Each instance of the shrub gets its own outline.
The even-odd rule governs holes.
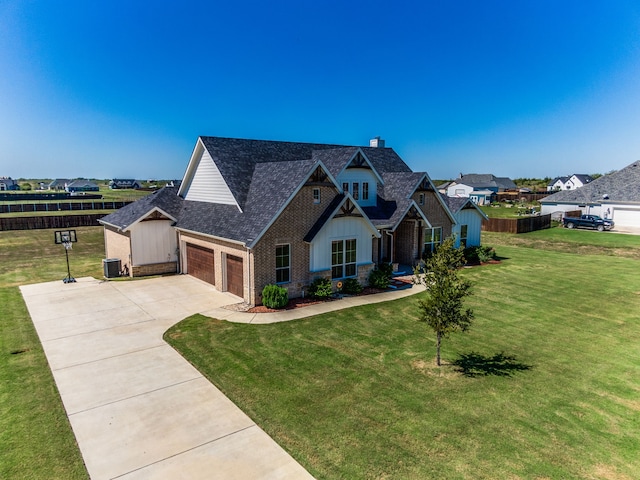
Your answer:
[[[375,269],[370,273],[368,280],[369,286],[376,288],[383,289],[387,289],[389,285],[392,275],[393,267],[391,263],[382,263]]]
[[[486,262],[490,260],[495,259],[496,255],[494,248],[489,246],[475,246],[471,247],[464,248],[464,256],[466,263],[481,263]]]
[[[263,305],[269,308],[279,309],[285,307],[288,302],[288,292],[286,288],[273,284],[269,284],[264,287],[262,291],[262,301]]]
[[[329,297],[333,294],[331,280],[324,278],[316,278],[308,288],[308,293],[313,297],[320,299],[325,299]]]
[[[363,289],[362,285],[354,278],[347,278],[343,283],[342,292],[346,294],[355,295],[361,293]]]

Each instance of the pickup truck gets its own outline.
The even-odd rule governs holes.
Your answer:
[[[609,230],[613,228],[614,222],[608,219],[603,219],[596,215],[582,215],[579,217],[563,217],[563,224],[565,227],[570,229],[578,227],[589,228],[595,229],[599,231]]]

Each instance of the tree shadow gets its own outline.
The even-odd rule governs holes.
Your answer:
[[[516,361],[516,356],[507,355],[503,352],[490,356],[486,356],[473,352],[460,355],[458,359],[452,362],[452,365],[457,366],[456,371],[467,377],[489,376],[489,375],[510,377],[514,372],[529,370],[534,367]]]

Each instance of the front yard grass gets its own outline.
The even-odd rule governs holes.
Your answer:
[[[504,478],[640,479],[640,323],[637,313],[640,309],[640,262],[633,253],[624,258],[608,255],[621,249],[634,252],[636,242],[596,233],[596,239],[614,243],[600,247],[592,244],[593,253],[583,254],[574,237],[555,237],[556,232],[546,231],[531,237],[529,245],[499,245],[497,251],[503,263],[464,270],[475,287],[469,302],[477,317],[469,333],[454,335],[443,343],[443,360],[449,364],[439,369],[435,366],[435,335],[417,320],[417,296],[382,304],[370,305],[287,323],[261,326],[228,323],[196,314],[170,329],[164,337],[310,471],[317,478],[487,479]],[[553,242],[561,242],[559,251],[552,248]],[[493,234],[485,243],[495,245]]]
[[[19,290],[19,285],[48,281],[61,280],[67,275],[64,247],[54,244],[54,230],[34,230],[0,232],[0,304],[2,308],[0,316],[0,443],[0,479],[82,479],[88,476],[41,345]],[[71,272],[74,277],[92,276],[101,278],[101,259],[104,255],[103,232],[101,227],[76,228],[78,240],[69,255]]]

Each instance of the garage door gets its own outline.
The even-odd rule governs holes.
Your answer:
[[[240,297],[244,297],[243,284],[243,263],[242,258],[230,255],[227,255],[226,260],[227,282],[227,290],[231,293]]]
[[[613,218],[616,227],[640,227],[640,210],[636,209],[624,209],[616,207],[613,214]]]
[[[214,257],[214,251],[197,245],[190,244],[186,244],[187,262],[187,273],[195,277],[205,281],[211,284],[215,284]]]

